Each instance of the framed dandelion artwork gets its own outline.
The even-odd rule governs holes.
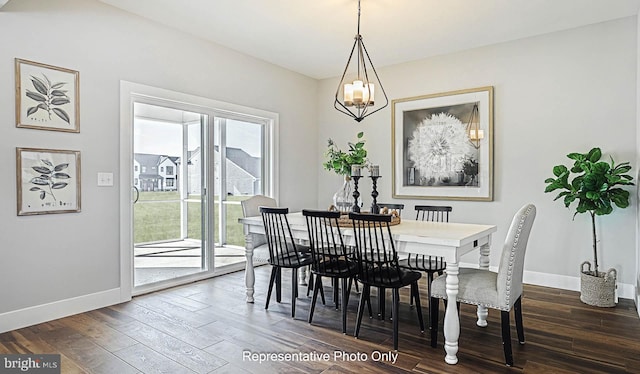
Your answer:
[[[53,213],[61,213],[80,212],[81,205],[80,174],[80,151],[28,148],[16,148],[17,174],[17,212],[18,216],[27,215],[35,215]]]
[[[78,71],[15,58],[16,105],[16,126],[22,128],[79,133],[79,75]]]
[[[472,89],[461,90],[400,99],[392,100],[393,198],[493,201],[493,87],[481,87]]]

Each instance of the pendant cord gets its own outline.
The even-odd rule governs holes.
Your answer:
[[[358,14],[357,29],[357,33],[356,37],[358,45],[357,56],[357,79],[360,80],[360,71],[361,49],[361,45],[360,24],[360,19],[361,11],[360,0],[358,0]]]
[[[361,13],[360,0],[358,0],[358,14],[357,31],[357,35],[360,36],[360,15]]]

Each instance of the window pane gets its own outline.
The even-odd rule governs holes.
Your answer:
[[[228,195],[238,196],[245,195],[254,195],[262,193],[262,125],[253,123],[234,120],[227,120],[226,135],[226,187]]]

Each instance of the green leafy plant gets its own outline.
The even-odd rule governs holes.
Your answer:
[[[628,161],[616,165],[612,157],[610,157],[610,163],[600,160],[602,153],[600,148],[593,148],[587,154],[571,153],[566,156],[574,162],[571,169],[564,165],[557,165],[553,167],[553,174],[556,178],[548,178],[544,181],[548,184],[545,189],[546,193],[558,190],[562,191],[553,200],[562,199],[567,208],[576,202],[574,217],[579,213],[587,213],[591,214],[593,243],[594,267],[594,275],[598,276],[596,222],[596,216],[612,214],[614,205],[621,209],[629,206],[629,192],[619,187],[634,185],[632,181],[633,177],[627,174],[632,169]]]
[[[366,141],[363,139],[364,133],[360,131],[357,135],[358,142],[354,143],[348,142],[349,150],[346,152],[339,149],[331,138],[328,141],[328,148],[325,155],[327,159],[323,164],[323,167],[327,170],[332,170],[340,175],[351,176],[351,165],[360,165],[367,166],[367,151],[364,146]]]

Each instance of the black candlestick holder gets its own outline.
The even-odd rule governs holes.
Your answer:
[[[378,214],[380,213],[380,209],[378,205],[377,204],[377,198],[378,194],[377,189],[377,179],[381,177],[379,176],[369,176],[372,180],[372,190],[371,195],[373,200],[371,206],[371,213],[374,214]]]
[[[352,207],[352,211],[356,213],[360,213],[360,208],[358,203],[358,199],[360,195],[360,194],[358,190],[358,183],[361,176],[351,176],[354,182],[354,193],[353,191],[352,195],[354,198],[354,203]]]

